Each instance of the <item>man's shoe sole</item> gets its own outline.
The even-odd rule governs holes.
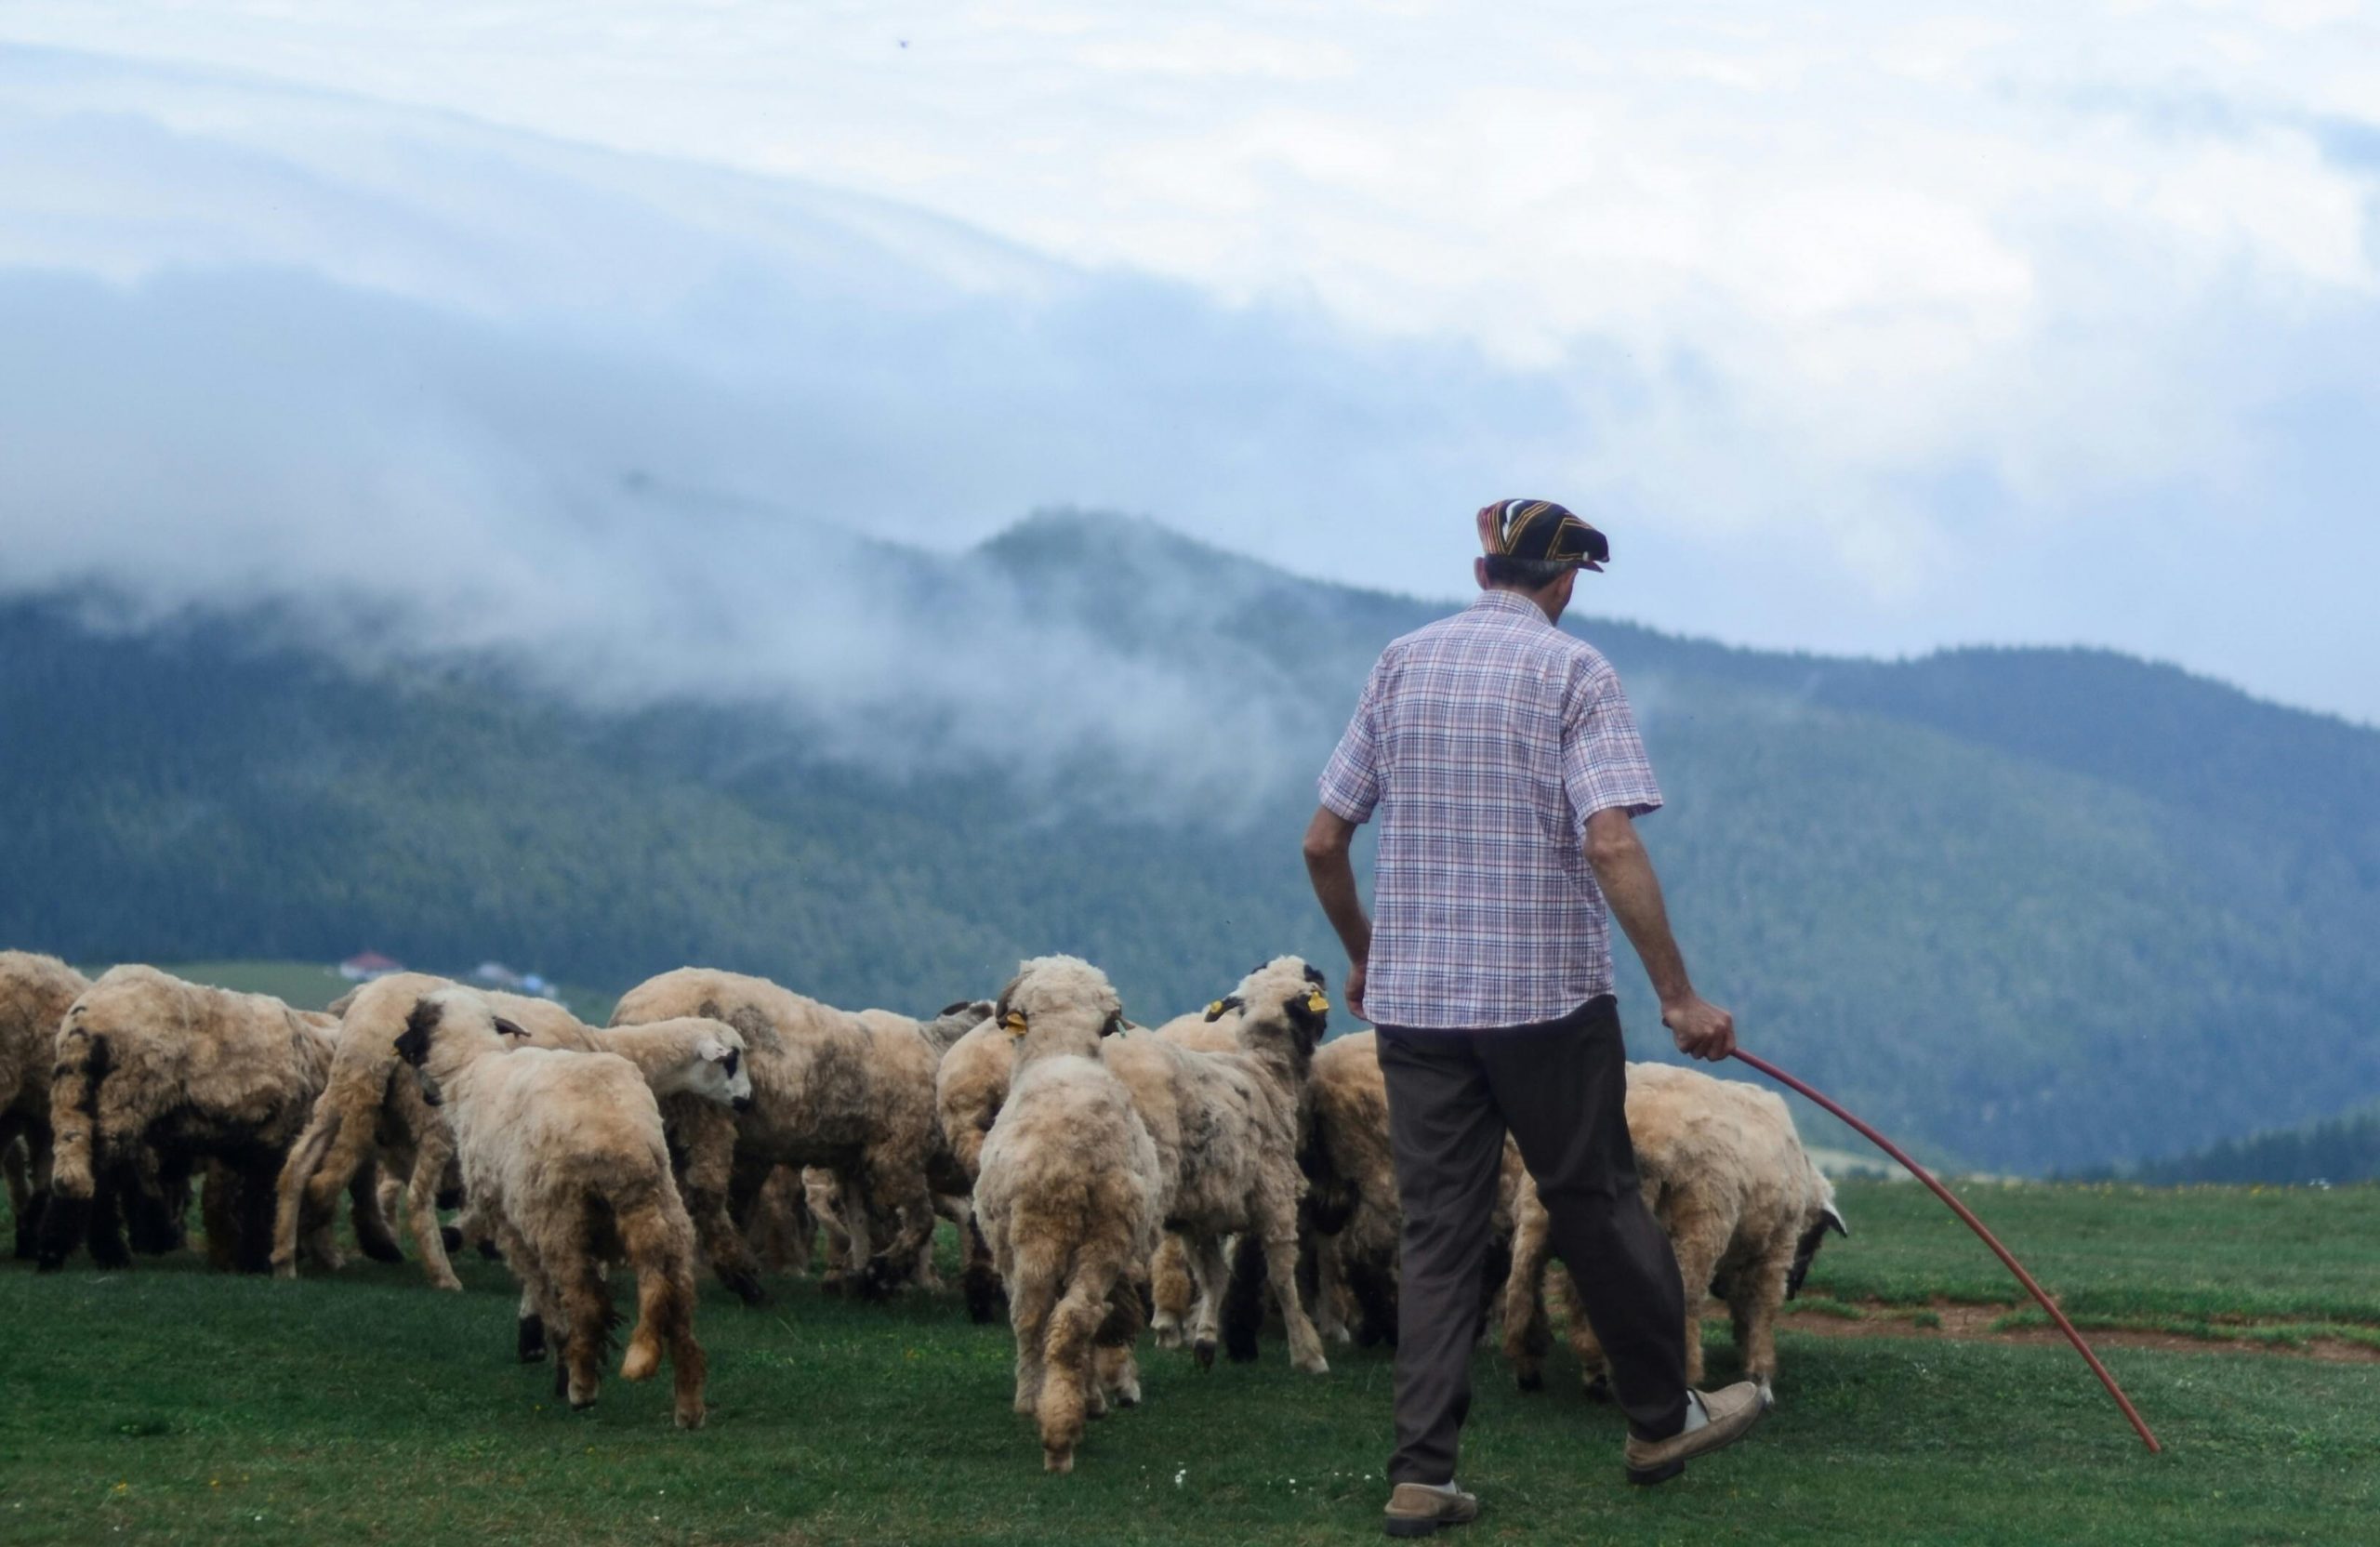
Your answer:
[[[1391,1538],[1407,1539],[1432,1535],[1440,1529],[1456,1527],[1472,1523],[1468,1521],[1432,1518],[1428,1519],[1391,1519],[1384,1522],[1383,1528],[1385,1534]]]
[[[1686,1461],[1676,1460],[1657,1467],[1646,1469],[1628,1469],[1627,1480],[1631,1485],[1644,1487],[1654,1486],[1676,1477],[1686,1470]]]

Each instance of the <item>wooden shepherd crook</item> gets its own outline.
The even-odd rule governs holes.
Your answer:
[[[1862,1134],[1924,1183],[1987,1244],[2056,1323],[2113,1397],[2152,1454],[2162,1452],[2162,1446],[2120,1386],[2061,1310],[2053,1302],[2034,1278],[1980,1222],[1974,1213],[1921,1165],[1873,1128],[1817,1090],[1762,1059],[1738,1048],[1732,1055],[1761,1073],[1810,1099]]]

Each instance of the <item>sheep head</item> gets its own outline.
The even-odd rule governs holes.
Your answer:
[[[1064,1055],[1096,1056],[1100,1039],[1121,1030],[1125,1023],[1118,996],[1104,974],[1088,962],[1067,956],[1051,956],[1025,960],[995,1004],[993,1016],[1014,1040],[1020,1063],[1034,1057]]]
[[[681,1073],[680,1089],[738,1112],[748,1110],[752,1103],[752,1086],[743,1037],[735,1028],[722,1022],[710,1022],[703,1025],[693,1045],[694,1057]]]
[[[1847,1238],[1849,1230],[1834,1203],[1832,1184],[1822,1176],[1817,1176],[1818,1188],[1817,1210],[1807,1220],[1797,1243],[1795,1253],[1787,1276],[1785,1297],[1789,1300],[1796,1297],[1826,1234],[1831,1231]]]
[[[1282,956],[1263,964],[1247,976],[1232,994],[1210,1007],[1207,1018],[1212,1022],[1236,1009],[1241,1015],[1240,1041],[1248,1047],[1275,1037],[1285,1038],[1287,1049],[1302,1067],[1326,1035],[1330,1006],[1323,972],[1295,956]]]
[[[516,1024],[496,1015],[483,998],[468,989],[452,986],[417,998],[393,1045],[397,1057],[416,1070],[426,1103],[434,1107],[443,1104],[439,1071],[448,1075],[481,1053],[499,1051],[516,1040],[526,1040],[527,1033]]]

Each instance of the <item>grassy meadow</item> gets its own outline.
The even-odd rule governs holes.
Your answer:
[[[698,1329],[713,1359],[710,1427],[691,1435],[671,1429],[667,1384],[608,1382],[597,1408],[576,1416],[551,1396],[549,1369],[512,1362],[511,1289],[499,1265],[465,1262],[466,1294],[435,1295],[407,1268],[358,1263],[335,1276],[285,1284],[212,1276],[186,1253],[115,1276],[0,1263],[0,1320],[10,1331],[0,1414],[0,1541],[317,1543],[1310,1543],[1377,1540],[1391,1386],[1388,1351],[1335,1349],[1329,1377],[1296,1377],[1270,1341],[1261,1364],[1199,1372],[1185,1355],[1144,1348],[1146,1405],[1095,1426],[1071,1478],[1044,1477],[1028,1421],[1008,1412],[1009,1338],[967,1322],[954,1291],[872,1308],[829,1301],[803,1280],[775,1280],[775,1304],[756,1313],[707,1288]],[[1485,1354],[1462,1474],[1488,1512],[1461,1540],[1486,1542],[2358,1542],[2380,1517],[2380,1366],[2223,1348],[2109,1349],[2108,1359],[2168,1447],[2151,1458],[2069,1350],[1936,1335],[1818,1336],[1811,1316],[1783,1336],[1779,1408],[1750,1443],[1656,1490],[1622,1484],[1620,1416],[1583,1398],[1558,1353],[1546,1393],[1524,1396]],[[2143,1325],[2221,1316],[2380,1329],[2380,1189],[2154,1192],[1983,1185],[1971,1200],[2076,1309]],[[1997,1266],[1932,1199],[1908,1184],[1854,1183],[1843,1198],[1857,1235],[1820,1256],[1810,1291],[1882,1326],[1901,1307],[2009,1301]],[[1723,1322],[1705,1332],[1714,1379],[1735,1368]]]

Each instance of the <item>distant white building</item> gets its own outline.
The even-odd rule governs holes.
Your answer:
[[[487,960],[476,967],[469,975],[472,981],[488,986],[509,991],[523,991],[527,981],[523,975],[496,961]]]
[[[337,971],[343,979],[359,983],[367,982],[403,971],[403,963],[381,954],[370,950],[350,958],[338,964]]]

